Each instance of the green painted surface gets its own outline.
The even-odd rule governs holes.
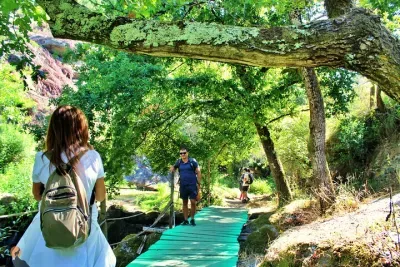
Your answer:
[[[241,231],[242,227],[247,220],[247,210],[217,207],[208,207],[197,213],[195,217],[196,222],[196,226],[187,225],[187,226],[180,225],[172,229],[166,230],[159,241],[128,265],[128,267],[145,266],[178,266],[182,267],[191,266],[210,266],[227,267],[236,266],[238,259],[239,245],[237,239]]]

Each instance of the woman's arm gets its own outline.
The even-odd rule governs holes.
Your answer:
[[[35,200],[40,201],[42,196],[41,192],[42,184],[41,182],[37,183],[33,182],[32,185],[32,192],[35,199]]]
[[[96,180],[95,189],[95,195],[96,201],[102,202],[101,201],[105,200],[106,196],[106,190],[105,186],[104,177],[103,177]]]

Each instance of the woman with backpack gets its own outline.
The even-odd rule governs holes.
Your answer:
[[[60,106],[52,114],[47,134],[45,151],[36,153],[32,176],[33,183],[32,190],[35,199],[39,201],[39,211],[17,245],[11,252],[15,266],[28,266],[32,267],[49,266],[65,267],[69,266],[100,267],[112,267],[116,265],[116,259],[111,248],[101,230],[97,221],[98,211],[96,204],[92,205],[95,199],[102,202],[106,196],[106,190],[104,180],[104,171],[101,157],[88,142],[89,138],[87,119],[80,109],[70,106]]]

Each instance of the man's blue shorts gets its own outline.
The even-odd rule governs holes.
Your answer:
[[[190,184],[186,185],[180,185],[180,198],[183,199],[196,199],[197,195],[197,185],[195,184]]]

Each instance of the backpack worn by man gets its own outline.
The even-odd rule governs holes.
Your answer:
[[[254,179],[252,174],[250,173],[244,173],[241,178],[242,186],[248,186],[253,183]]]
[[[91,207],[87,200],[86,191],[78,175],[72,166],[71,162],[80,159],[87,150],[81,152],[67,163],[56,167],[56,169],[50,176],[46,184],[42,197],[40,210],[41,230],[47,247],[57,249],[76,247],[84,243],[90,234],[91,222]],[[45,156],[50,160],[51,154],[46,152]],[[94,201],[94,191],[90,202]]]
[[[192,169],[195,173],[196,170],[196,166],[195,168],[194,162],[197,161],[193,158],[188,158],[188,160]],[[179,174],[180,172],[180,171],[179,167],[181,163],[183,163],[182,159],[178,159],[174,166],[178,168]]]

